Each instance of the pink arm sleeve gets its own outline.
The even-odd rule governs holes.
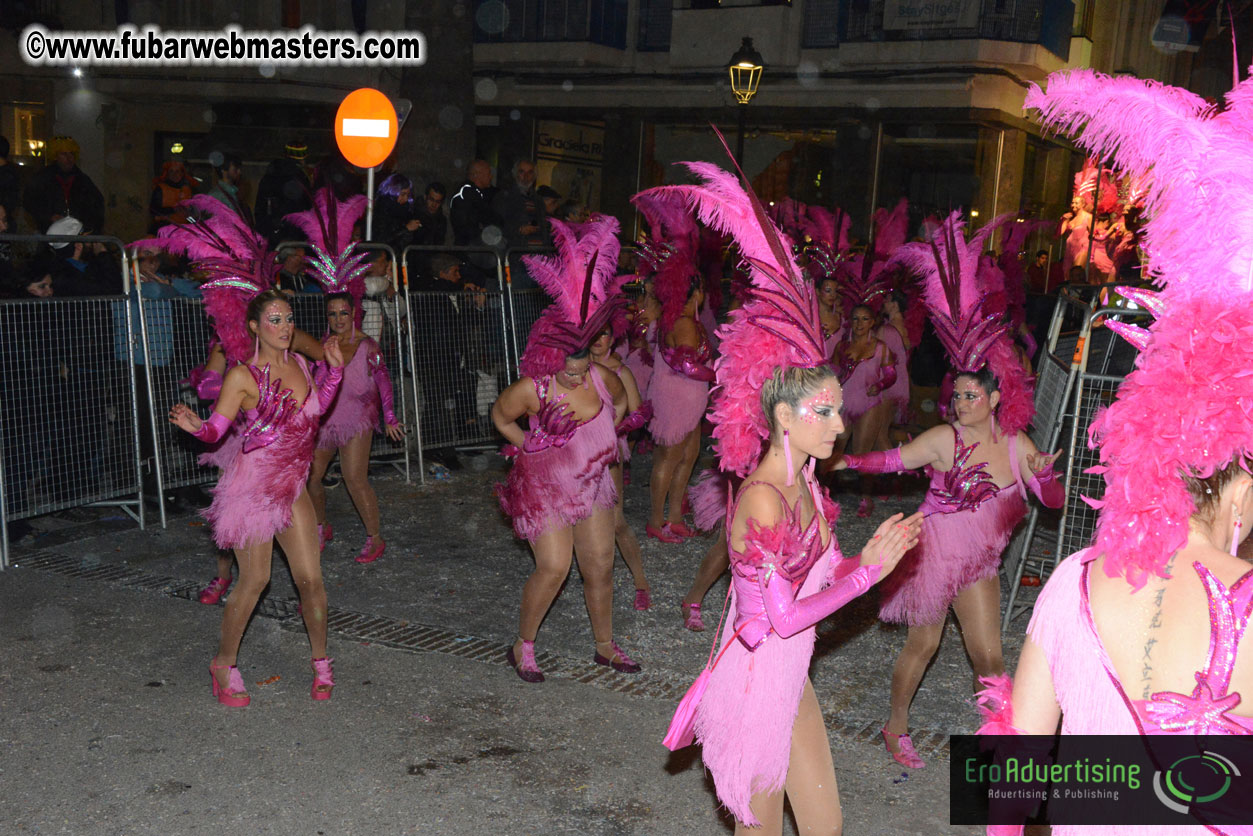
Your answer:
[[[220,393],[223,381],[223,377],[219,372],[211,370],[198,370],[192,375],[198,399],[206,401],[215,401]]]
[[[884,391],[892,386],[897,380],[897,372],[894,365],[881,366],[881,372],[878,380],[875,385],[879,388],[880,392]]]
[[[329,408],[337,392],[343,376],[343,367],[331,367],[319,363],[315,377],[315,385],[317,389],[320,403],[324,411]]]
[[[767,564],[760,567],[758,575],[765,610],[771,626],[780,637],[788,638],[821,621],[867,590],[878,580],[881,569],[878,565],[862,566],[845,576],[836,580],[830,587],[797,601],[792,583]]]
[[[892,473],[905,471],[899,447],[892,450],[868,453],[863,455],[845,454],[843,458],[849,468],[865,473]]]
[[[201,428],[191,435],[202,441],[211,444],[222,438],[228,431],[232,422],[220,413],[214,412],[211,417],[203,422]]]
[[[1027,485],[1045,507],[1058,508],[1062,506],[1065,498],[1064,489],[1056,471],[1051,468],[1041,473],[1033,473]]]
[[[368,359],[370,372],[378,389],[385,425],[393,426],[399,423],[394,410],[394,390],[379,350],[373,350]]]

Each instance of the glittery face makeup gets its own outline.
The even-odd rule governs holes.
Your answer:
[[[975,379],[968,377],[962,377],[954,384],[953,407],[959,421],[964,424],[976,423],[986,418],[991,413],[990,396],[983,389]]]
[[[858,307],[853,310],[850,317],[851,323],[851,329],[854,335],[859,337],[868,334],[874,322],[874,315],[870,310],[863,307]]]
[[[798,407],[796,413],[800,421],[811,425],[818,425],[834,416],[838,417],[840,402],[840,396],[829,386],[824,386],[819,392],[802,402]]]
[[[258,322],[259,334],[261,341],[283,350],[289,348],[294,328],[294,315],[290,306],[286,302],[276,301],[270,304],[264,309]]]
[[[838,287],[836,282],[832,280],[824,280],[819,289],[820,295],[820,300],[825,306],[830,307],[834,306],[838,295]]]
[[[823,459],[830,455],[839,434],[844,431],[844,425],[840,412],[842,401],[842,392],[837,379],[833,377],[820,383],[818,388],[801,400],[793,410],[794,419],[790,426],[789,436],[791,445],[795,452]]]
[[[568,389],[573,389],[585,383],[592,363],[590,357],[578,360],[567,360],[565,368],[556,375],[558,383]]]
[[[327,304],[327,319],[330,330],[336,334],[349,333],[353,323],[353,308],[346,300],[336,299]]]

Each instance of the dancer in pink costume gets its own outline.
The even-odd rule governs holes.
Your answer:
[[[880,619],[909,625],[907,638],[892,675],[890,717],[882,732],[889,753],[901,764],[915,769],[925,766],[908,736],[908,709],[929,663],[937,651],[950,605],[955,613],[977,678],[1003,672],[1000,627],[998,562],[1014,528],[1025,514],[1027,487],[1048,507],[1060,507],[1064,492],[1051,467],[1056,455],[1041,455],[1025,431],[1034,413],[1031,389],[1007,335],[1001,311],[984,310],[988,280],[977,273],[997,268],[978,254],[999,220],[985,227],[968,243],[963,240],[960,214],[954,213],[941,227],[933,243],[906,245],[896,260],[924,277],[924,298],[955,371],[952,425],[934,427],[899,449],[846,458],[836,466],[881,474],[927,467],[932,481],[920,511],[925,514],[920,541],[883,589]]]
[[[630,306],[628,313],[628,351],[624,362],[632,374],[642,396],[647,394],[652,375],[655,359],[653,349],[656,342],[657,323],[661,315],[661,305],[654,294],[651,274],[643,275],[645,259],[644,255],[645,247],[641,245],[640,261],[642,296]]]
[[[204,516],[213,524],[215,540],[220,547],[234,547],[241,577],[224,610],[219,650],[210,667],[214,696],[226,706],[248,705],[249,698],[235,663],[242,634],[262,592],[270,581],[270,563],[274,539],[283,548],[296,583],[313,654],[314,679],[310,695],[316,700],[329,699],[334,685],[330,659],[326,657],[326,592],[322,581],[313,508],[304,487],[313,452],[319,416],[334,398],[342,373],[342,357],[333,343],[324,350],[328,365],[321,379],[315,383],[302,356],[289,354],[294,324],[291,308],[281,291],[267,290],[251,298],[245,320],[257,343],[252,362],[235,366],[227,373],[211,419],[204,421],[182,403],[171,409],[170,422],[210,444],[223,436],[237,417],[241,417],[243,446],[214,490],[214,501]]]
[[[367,533],[366,541],[355,560],[360,564],[372,563],[384,553],[386,543],[381,536],[378,500],[368,478],[370,451],[381,408],[385,433],[394,441],[404,440],[404,430],[395,414],[392,385],[378,343],[360,330],[370,252],[353,247],[352,229],[365,210],[366,198],[357,195],[341,203],[328,187],[317,192],[312,209],[287,216],[287,220],[302,230],[310,244],[309,272],[326,293],[327,339],[336,343],[345,360],[343,381],[338,396],[322,419],[307,487],[318,520],[319,548],[333,539],[333,530],[326,517],[326,497],[322,479],[337,452],[345,485]]]
[[[1253,731],[1253,717],[1240,695],[1253,692],[1253,661],[1240,651],[1253,603],[1253,572],[1235,554],[1253,512],[1253,479],[1250,475],[1253,381],[1253,234],[1247,224],[1224,224],[1224,219],[1253,213],[1253,81],[1239,82],[1219,107],[1187,91],[1129,77],[1111,78],[1088,70],[1050,75],[1046,92],[1033,87],[1025,100],[1047,127],[1074,135],[1075,142],[1141,181],[1153,171],[1145,200],[1148,218],[1142,240],[1158,291],[1121,289],[1155,317],[1148,329],[1117,321],[1107,323],[1141,350],[1134,370],[1122,384],[1113,404],[1098,413],[1088,433],[1099,450],[1106,493],[1090,503],[1100,510],[1094,544],[1059,564],[1038,599],[1012,687],[1006,676],[987,681],[984,734],[1053,734],[1060,715],[1063,734],[1247,734]],[[1238,833],[1250,828],[1204,825],[1202,804],[1192,827],[1053,826],[1053,833]],[[1206,235],[1218,223],[1231,233],[1221,247]],[[1021,834],[1021,824],[989,827],[990,834]]]
[[[622,277],[613,278],[619,250],[617,219],[595,213],[587,224],[568,224],[550,220],[557,256],[524,256],[530,273],[556,302],[544,311],[532,329],[519,366],[523,376],[504,391],[492,407],[492,420],[516,456],[506,481],[498,490],[502,510],[513,519],[515,534],[529,541],[537,565],[523,589],[517,642],[508,650],[508,660],[523,681],[542,682],[544,677],[535,659],[534,643],[541,622],[569,574],[573,554],[578,561],[596,646],[594,661],[628,674],[642,669],[614,642],[612,620],[615,486],[610,468],[618,458],[617,427],[626,415],[627,399],[623,385],[612,371],[591,361],[589,346],[625,302],[619,291]],[[530,431],[524,431],[517,421],[527,415]]]
[[[687,163],[705,185],[660,187],[652,193],[689,200],[705,223],[732,235],[751,266],[757,293],[721,330],[724,352],[718,366],[718,392],[713,409],[721,468],[747,476],[727,524],[733,574],[731,602],[721,644],[730,646],[713,671],[696,713],[695,730],[719,797],[737,819],[736,833],[782,834],[785,794],[801,832],[839,832],[842,819],[833,763],[816,696],[807,676],[817,623],[888,573],[917,536],[918,518],[891,517],[882,524],[859,558],[842,560],[833,531],[835,507],[817,485],[809,458],[828,456],[841,429],[839,384],[825,360],[817,300],[811,281],[800,272],[757,200],[719,167],[705,163]]]
[[[633,605],[636,610],[648,610],[651,605],[651,589],[645,574],[639,542],[624,515],[624,468],[631,455],[628,437],[630,433],[645,426],[651,414],[651,403],[643,401],[631,371],[612,349],[617,333],[624,334],[626,330],[626,317],[615,315],[611,326],[602,331],[590,346],[590,355],[593,363],[608,369],[617,375],[625,391],[627,413],[615,429],[618,436],[619,459],[610,468],[617,496],[615,508],[615,543],[631,573],[636,591]]]
[[[696,534],[683,520],[683,507],[689,481],[699,453],[702,420],[708,404],[709,385],[713,378],[711,343],[699,316],[704,299],[704,279],[697,270],[696,253],[699,233],[697,225],[681,205],[654,199],[646,192],[632,199],[649,222],[652,240],[659,243],[653,260],[660,260],[653,277],[655,293],[662,306],[654,351],[655,363],[646,398],[653,404],[653,414],[648,426],[656,445],[650,482],[650,512],[645,534],[666,543],[679,543]]]

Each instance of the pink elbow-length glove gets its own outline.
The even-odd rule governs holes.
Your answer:
[[[376,349],[370,353],[367,361],[369,371],[378,389],[384,422],[388,426],[393,426],[399,423],[394,410],[394,390],[380,351]]]
[[[327,411],[333,401],[343,377],[343,367],[332,367],[319,364],[314,376],[314,381],[318,393],[319,401],[323,414]]]
[[[223,378],[222,374],[216,371],[196,368],[189,375],[185,382],[191,385],[200,400],[209,401],[215,401],[220,394]]]
[[[616,435],[625,436],[632,432],[645,426],[652,416],[653,412],[651,401],[644,401],[638,409],[626,416],[616,428]]]
[[[838,579],[830,586],[803,599],[797,599],[794,585],[771,564],[762,564],[758,569],[758,582],[768,623],[759,618],[746,623],[742,630],[741,639],[749,648],[756,648],[771,627],[780,637],[788,638],[821,621],[869,589],[878,580],[881,570],[880,565],[862,566]]]
[[[899,447],[888,451],[874,452],[860,455],[854,454],[845,454],[843,458],[848,468],[865,473],[893,473],[905,471]]]
[[[1062,506],[1065,496],[1064,488],[1058,476],[1057,472],[1051,468],[1041,473],[1033,473],[1027,485],[1045,507],[1058,508]]]
[[[214,412],[209,418],[203,422],[199,430],[191,434],[196,438],[207,443],[212,444],[220,439],[228,432],[231,425],[231,421],[219,413]]]
[[[663,357],[668,365],[676,372],[690,379],[705,382],[712,382],[716,379],[714,369],[705,363],[701,354],[698,350],[688,346],[678,346],[680,347],[663,349]]]
[[[884,392],[896,382],[898,375],[894,365],[888,365],[886,366],[881,366],[881,372],[879,378],[874,385],[877,386],[880,393]]]

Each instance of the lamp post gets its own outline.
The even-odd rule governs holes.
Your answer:
[[[756,93],[763,69],[763,58],[753,47],[751,37],[743,37],[741,45],[731,58],[728,67],[732,88],[738,103],[738,132],[736,158],[742,168],[744,164],[744,145],[746,130],[746,112],[748,103]]]

